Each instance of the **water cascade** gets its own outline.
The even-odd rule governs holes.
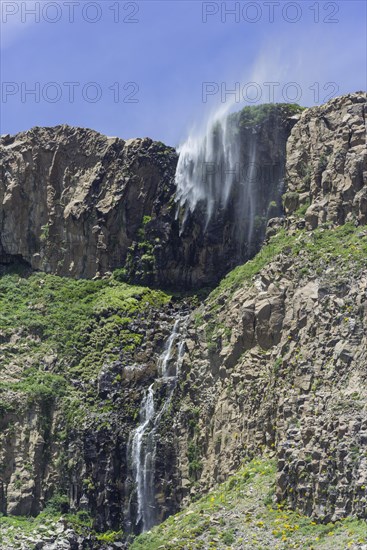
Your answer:
[[[227,250],[229,241],[233,247],[231,254],[239,261],[250,258],[257,250],[264,237],[267,219],[279,215],[281,208],[281,196],[284,171],[285,144],[279,122],[276,118],[276,108],[273,108],[273,118],[269,117],[272,106],[260,106],[263,110],[263,118],[247,120],[248,111],[233,113],[223,111],[210,119],[203,132],[191,135],[178,149],[179,157],[175,175],[176,189],[177,216],[180,222],[181,235],[193,233],[192,224],[188,223],[189,219],[202,220],[202,230],[204,234],[222,235]]]
[[[228,116],[222,115],[209,121],[204,133],[196,136],[189,136],[185,143],[178,149],[179,157],[176,173],[176,200],[178,204],[193,212],[199,202],[204,204],[206,212],[206,223],[208,224],[215,211],[216,207],[226,207],[233,185],[239,182],[241,174],[239,141],[236,137],[236,129]]]
[[[169,406],[177,382],[181,367],[184,353],[184,336],[187,318],[181,318],[176,321],[162,353],[158,361],[158,377],[147,389],[141,403],[140,412],[140,421],[139,425],[129,438],[128,449],[128,454],[135,491],[136,503],[136,514],[131,513],[131,497],[128,514],[131,521],[134,525],[133,529],[138,532],[145,532],[158,522],[155,498],[155,466],[157,458],[157,438],[159,425],[163,415]],[[166,390],[164,402],[160,407],[156,409],[155,400],[158,390],[163,388]]]

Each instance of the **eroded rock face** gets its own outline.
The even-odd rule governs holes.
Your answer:
[[[259,248],[264,237],[267,220],[281,211],[281,196],[285,165],[285,144],[294,122],[286,107],[274,109],[261,123],[237,130],[244,170],[249,165],[251,148],[256,134],[256,191],[254,188],[251,243],[247,243],[247,227],[237,228],[239,198],[242,182],[235,186],[226,208],[219,208],[208,227],[205,214],[200,207],[186,217],[186,224],[182,225],[183,212],[179,212],[175,199],[175,174],[177,155],[175,150],[149,138],[128,140],[109,138],[91,130],[61,126],[53,128],[37,128],[12,136],[2,136],[0,144],[1,165],[0,180],[0,263],[27,262],[33,269],[64,276],[91,278],[123,267],[122,277],[129,282],[179,289],[214,285],[229,270],[254,254]]]
[[[223,480],[238,467],[242,459],[268,453],[277,457],[279,471],[277,493],[279,501],[286,500],[293,508],[323,520],[333,521],[352,514],[366,518],[367,461],[365,456],[367,423],[366,360],[366,307],[367,275],[365,270],[351,266],[344,271],[330,263],[324,273],[316,273],[317,263],[305,254],[291,257],[282,252],[252,282],[246,283],[234,294],[224,292],[214,304],[208,305],[192,320],[186,345],[187,350],[175,424],[179,449],[180,490],[187,499]],[[306,268],[312,277],[304,276]]]
[[[291,248],[270,254],[255,276],[243,279],[234,293],[225,287],[193,314],[188,325],[182,373],[175,392],[159,427],[154,485],[161,519],[236,470],[242,459],[270,452],[278,461],[277,499],[322,520],[333,520],[352,514],[366,518],[367,459],[366,327],[367,273],[357,246],[367,240],[363,207],[365,150],[360,138],[365,127],[363,94],[353,94],[305,112],[293,130],[288,146],[288,194],[285,198],[286,219],[273,219],[269,226],[270,234],[282,225],[287,237],[298,239]],[[121,250],[125,250],[125,276],[152,283],[198,286],[211,282],[240,257],[233,254],[232,241],[220,230],[230,226],[230,218],[205,234],[199,218],[189,220],[186,233],[180,235],[172,191],[176,152],[149,140],[110,140],[91,131],[61,127],[55,130],[37,130],[11,138],[3,138],[2,239],[2,262],[22,258],[36,268],[74,276],[90,276],[120,266]],[[26,404],[2,417],[0,459],[2,466],[0,490],[1,512],[35,515],[60,488],[68,497],[71,510],[90,510],[99,529],[120,529],[127,520],[126,508],[134,482],[129,479],[126,452],[129,435],[136,427],[143,392],[157,376],[157,362],[177,311],[177,307],[138,321],[139,329],[146,333],[142,347],[120,361],[105,365],[91,385],[98,407],[92,407],[85,423],[65,436],[65,421],[56,407],[46,411]],[[357,237],[349,256],[322,250],[322,232],[310,231],[325,221],[335,225],[353,220]],[[291,215],[308,200],[311,204],[304,217]],[[303,163],[311,162],[310,176],[303,180]],[[325,169],[318,168],[323,152],[328,150]],[[331,188],[321,185],[331,170]],[[85,389],[77,378],[73,383],[82,394]],[[56,368],[51,357],[46,363],[47,368]]]
[[[297,249],[287,245],[281,254],[271,252],[272,240],[265,253],[275,257],[251,280],[245,278],[235,294],[224,289],[198,313],[189,328],[183,380],[176,419],[180,461],[178,468],[181,478],[180,490],[186,500],[223,479],[237,468],[243,458],[255,456],[265,451],[277,457],[279,470],[277,496],[279,501],[285,500],[294,508],[325,521],[335,520],[353,514],[366,518],[367,487],[366,438],[367,425],[366,362],[366,271],[360,258],[365,257],[366,223],[363,202],[367,187],[366,174],[365,118],[366,94],[358,93],[332,100],[327,105],[306,110],[293,129],[287,145],[287,192],[284,198],[286,217],[271,220],[268,227],[269,238],[282,227]],[[358,237],[346,261],[339,260],[348,245],[335,241],[331,250],[322,232],[328,229],[331,233],[347,221]],[[357,256],[352,253],[362,243],[364,247]],[[315,235],[312,231],[326,222]],[[313,253],[307,243],[313,243]]]
[[[144,216],[151,216],[158,205],[166,204],[168,199],[166,192],[171,182],[177,157],[174,150],[147,138],[126,141],[116,138],[108,138],[90,130],[59,126],[55,128],[36,128],[12,137],[6,136],[1,139],[1,154],[0,213],[1,241],[0,252],[2,263],[21,258],[34,269],[74,277],[91,277],[123,265],[130,245],[137,236]]]
[[[287,176],[286,180],[288,191],[284,199],[286,213],[290,214],[302,206],[310,205],[305,214],[307,227],[313,229],[325,222],[340,224],[350,221],[356,221],[362,224],[367,223],[367,160],[366,137],[366,94],[360,92],[336,98],[321,106],[307,109],[293,129],[287,145]]]

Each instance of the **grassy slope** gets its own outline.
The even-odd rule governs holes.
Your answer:
[[[367,530],[365,522],[352,519],[325,525],[317,524],[308,518],[286,509],[281,505],[274,505],[272,501],[275,485],[275,468],[273,460],[257,459],[247,464],[235,475],[215,490],[191,505],[182,512],[169,518],[162,524],[136,538],[130,547],[133,550],[148,550],[244,549],[289,549],[293,548],[306,549],[336,549],[359,548],[361,544],[367,544]]]
[[[130,353],[142,342],[143,332],[137,332],[135,321],[152,307],[160,307],[171,298],[162,292],[120,283],[112,278],[103,280],[76,280],[38,273],[28,277],[15,274],[3,275],[0,280],[0,413],[10,412],[18,408],[21,403],[65,397],[68,393],[68,401],[77,404],[79,395],[73,380],[84,383],[83,400],[90,398],[91,405],[95,396],[95,389],[92,383],[103,364],[121,358],[121,353]]]
[[[366,266],[367,250],[367,227],[356,227],[352,224],[346,224],[334,228],[322,227],[311,232],[299,230],[289,234],[284,230],[280,230],[261,250],[253,259],[231,271],[220,283],[216,289],[209,295],[209,302],[215,303],[218,298],[224,293],[232,293],[243,284],[250,283],[253,276],[257,274],[280,253],[284,253],[291,257],[303,256],[302,260],[304,263],[303,274],[311,279],[322,273],[325,268],[332,264],[334,268],[341,269],[337,274],[341,277],[352,271],[356,272]]]

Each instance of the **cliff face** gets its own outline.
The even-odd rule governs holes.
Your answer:
[[[251,278],[251,270],[239,272],[232,286],[231,279],[226,280],[221,289],[197,315],[190,327],[178,413],[176,419],[182,486],[186,494],[192,496],[224,479],[240,465],[241,459],[269,453],[277,458],[278,472],[277,496],[280,502],[286,500],[292,508],[326,521],[335,520],[350,514],[365,517],[367,466],[365,453],[367,422],[366,371],[366,273],[363,260],[367,252],[367,230],[350,227],[348,231],[326,230],[309,235],[297,230],[292,237],[277,237],[262,251],[270,262]],[[195,448],[195,462],[191,454]]]
[[[236,470],[243,460],[263,455],[272,459],[277,468],[276,501],[324,522],[352,515],[366,518],[367,486],[367,398],[366,385],[367,271],[367,231],[364,206],[367,167],[364,143],[366,96],[358,92],[305,111],[297,122],[284,116],[270,124],[255,122],[262,157],[271,167],[272,177],[261,179],[264,197],[258,199],[259,211],[269,217],[268,199],[275,196],[269,182],[286,177],[285,218],[276,217],[268,223],[267,241],[255,258],[229,273],[199,307],[194,297],[189,304],[161,292],[127,285],[120,279],[177,284],[181,287],[207,285],[246,252],[231,235],[230,207],[204,232],[201,206],[187,221],[181,236],[172,191],[176,152],[150,140],[111,140],[92,132],[65,128],[36,130],[3,140],[2,263],[23,260],[37,269],[88,278],[120,266],[115,275],[89,281],[28,272],[4,275],[0,281],[1,322],[0,331],[1,372],[0,397],[0,502],[2,514],[38,514],[48,503],[59,513],[91,513],[96,529],[140,531],[137,494],[129,450],[133,433],[144,421],[142,406],[150,388],[156,413],[149,425],[155,424],[155,467],[150,473],[159,522]],[[167,348],[175,318],[190,314],[180,340],[181,362],[176,386],[162,381],[162,354]],[[72,539],[68,548],[103,547],[83,533],[84,540]],[[283,139],[294,125],[287,143],[287,158],[283,172],[276,166],[286,151]],[[8,548],[27,548],[27,542],[15,544],[6,533]],[[243,125],[241,136],[247,135],[251,126]],[[229,204],[235,205],[236,188]],[[177,364],[177,352],[169,360]]]
[[[145,386],[157,376],[157,362],[165,341],[170,332],[172,319],[177,313],[177,307],[166,294],[139,287],[131,287],[110,279],[99,281],[74,281],[41,274],[23,277],[9,273],[1,278],[1,309],[4,315],[1,322],[0,447],[0,510],[2,514],[21,516],[38,515],[49,502],[59,512],[86,510],[94,515],[96,528],[120,530],[126,519],[130,490],[123,488],[127,477],[129,457],[127,451],[129,436],[139,419],[139,409]]]
[[[278,459],[277,501],[285,500],[292,508],[326,521],[334,520],[352,514],[365,518],[366,510],[367,464],[366,460],[367,396],[365,389],[367,287],[365,263],[367,244],[363,199],[366,189],[365,94],[354,94],[333,100],[324,106],[306,110],[293,129],[287,145],[287,192],[284,197],[288,217],[270,221],[268,234],[273,235],[275,226],[279,231],[262,249],[257,257],[226,277],[195,316],[189,329],[183,379],[176,420],[180,461],[178,467],[182,477],[181,490],[192,496],[222,480],[240,464],[242,458],[269,452]],[[305,166],[309,168],[305,179]]]
[[[123,265],[126,259],[127,251],[142,225],[144,216],[152,216],[154,210],[167,203],[176,161],[176,151],[149,139],[139,139],[126,141],[116,138],[108,138],[90,130],[61,126],[54,128],[38,128],[10,137],[3,137],[1,141],[1,205],[0,213],[1,235],[1,258],[3,263],[21,259],[34,269],[65,276],[89,278]]]
[[[242,236],[246,231],[238,228],[239,196],[243,182],[239,180],[225,208],[218,206],[212,222],[207,226],[202,208],[188,214],[184,228],[180,222],[183,216],[174,200],[177,155],[174,149],[146,138],[124,141],[117,138],[108,138],[90,130],[61,126],[54,128],[38,128],[13,136],[2,136],[0,145],[1,165],[0,194],[0,263],[26,262],[33,269],[64,276],[92,278],[122,267],[121,278],[130,282],[175,288],[198,288],[214,284],[230,269],[252,255],[260,247],[268,218],[280,211],[280,185],[284,175],[286,141],[294,121],[290,116],[292,112],[287,107],[275,108],[256,125],[234,120],[241,148],[241,165],[238,171],[249,169],[251,138],[256,133],[257,143],[256,178],[258,182],[256,205],[251,215],[255,228],[249,244]],[[229,170],[229,166],[220,166],[219,158],[215,170]]]
[[[287,193],[285,197],[285,208],[288,215],[302,206],[307,209],[305,216],[307,228],[313,229],[326,222],[341,224],[350,221],[356,221],[361,224],[367,224],[367,217],[366,129],[366,100],[363,92],[333,99],[325,105],[309,109],[303,113],[300,120],[292,132],[287,145]]]

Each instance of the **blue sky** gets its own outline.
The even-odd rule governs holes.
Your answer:
[[[234,100],[234,110],[244,105],[275,101],[293,101],[307,106],[321,103],[329,97],[366,88],[366,2],[352,0],[331,2],[302,0],[297,2],[277,1],[234,2],[166,1],[127,2],[120,0],[37,1],[1,0],[1,133],[14,133],[35,126],[50,126],[63,123],[92,128],[111,136],[129,137],[149,136],[175,146],[184,140],[192,126],[201,124],[210,112],[221,106],[224,100]],[[236,96],[225,92],[236,89]],[[34,95],[26,92],[35,89]]]

